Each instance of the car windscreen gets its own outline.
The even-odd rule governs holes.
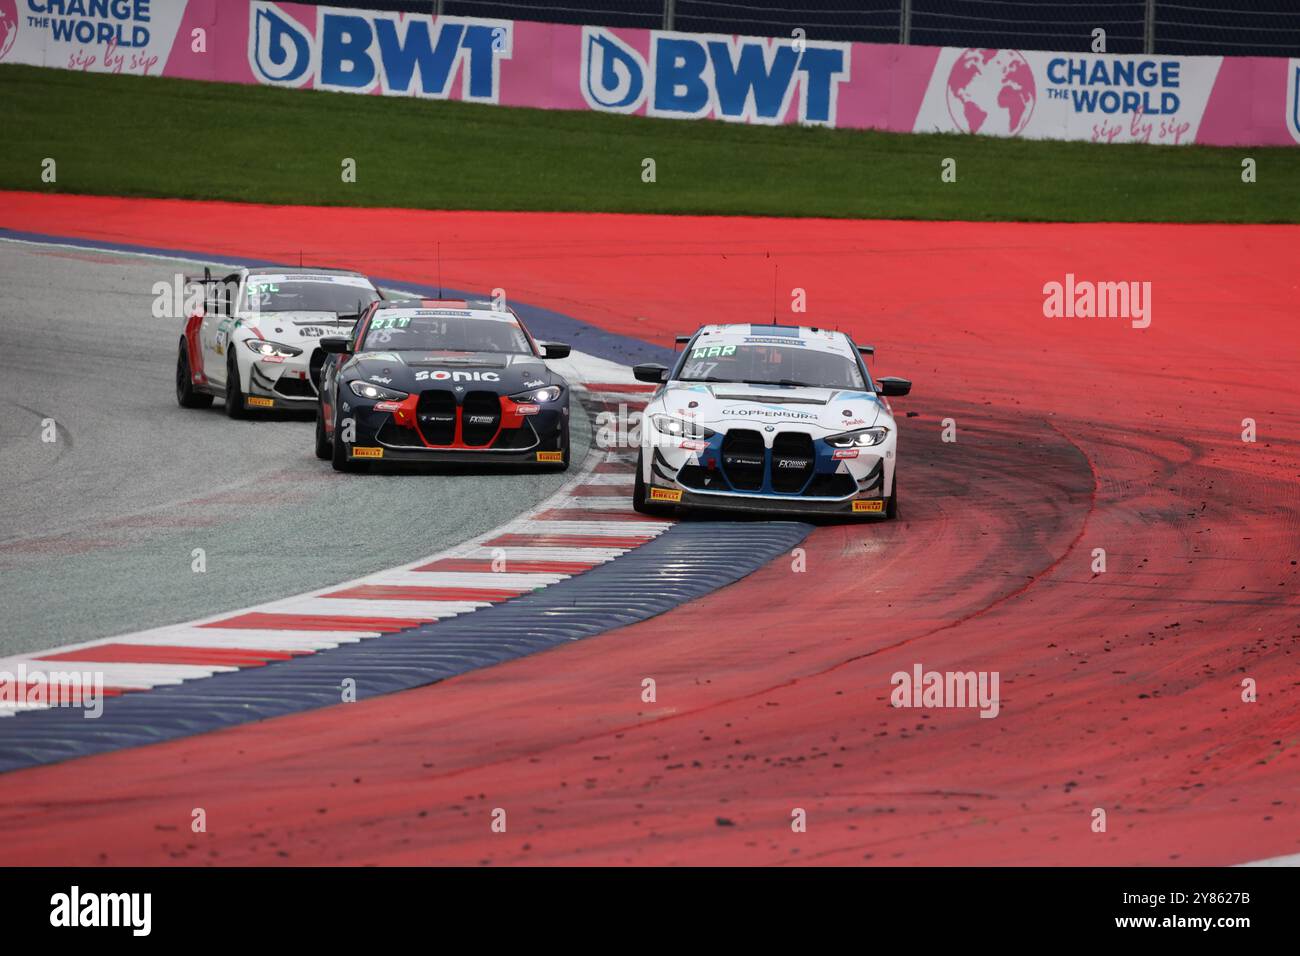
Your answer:
[[[677,379],[682,381],[747,383],[765,385],[795,385],[858,390],[864,390],[866,385],[857,361],[846,355],[800,345],[763,344],[759,345],[702,345],[691,348],[682,363]]]
[[[365,306],[379,298],[375,290],[359,284],[324,281],[278,281],[273,278],[266,280],[251,275],[245,286],[245,309],[250,312],[265,313],[292,311],[314,311],[355,314],[363,310]]]
[[[519,325],[511,319],[501,318],[434,315],[386,314],[381,311],[371,321],[358,350],[407,350],[512,353],[532,354],[531,346]]]

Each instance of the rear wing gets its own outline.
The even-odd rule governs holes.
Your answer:
[[[370,308],[370,306],[358,300],[355,311],[341,312],[337,313],[337,321],[344,322],[355,324],[360,321]]]
[[[205,267],[203,275],[186,275],[183,277],[185,284],[193,284],[206,285],[220,282],[221,280],[213,276],[210,267]]]
[[[203,275],[191,274],[183,275],[184,286],[197,286],[202,289],[203,303],[203,311],[207,313],[221,313],[220,302],[225,282],[223,278],[213,275],[210,267],[204,267]]]

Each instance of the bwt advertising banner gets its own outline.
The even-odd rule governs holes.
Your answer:
[[[950,132],[1031,138],[1164,144],[1293,145],[1300,142],[1300,59],[1119,55],[901,46],[624,29],[369,11],[252,0],[0,0],[0,62],[367,94],[453,99],[501,105],[766,124],[794,123],[903,132]]]

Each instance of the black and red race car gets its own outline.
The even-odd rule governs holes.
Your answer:
[[[371,303],[349,336],[320,339],[326,358],[321,370],[315,453],[339,470],[354,470],[373,462],[525,463],[562,470],[568,467],[570,396],[566,379],[547,367],[544,360],[567,357],[569,345],[536,342],[513,310],[486,302],[422,299]]]

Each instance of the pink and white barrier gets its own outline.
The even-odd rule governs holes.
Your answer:
[[[1300,59],[1120,55],[923,47],[744,37],[378,12],[251,0],[0,0],[0,62],[360,93],[464,100],[503,105],[771,124],[799,123],[908,132],[959,132],[1032,138],[1169,144],[1292,145],[1300,142]]]

